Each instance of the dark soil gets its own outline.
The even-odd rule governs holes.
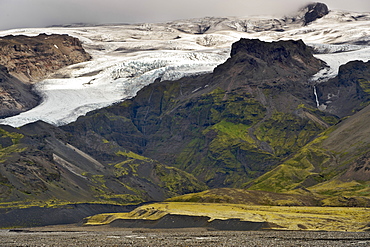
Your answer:
[[[49,225],[78,223],[82,221],[83,218],[97,214],[110,212],[128,212],[133,210],[138,205],[126,206],[122,206],[106,204],[70,204],[64,206],[52,208],[37,207],[33,207],[21,209],[0,209],[0,228],[29,227],[45,226]]]

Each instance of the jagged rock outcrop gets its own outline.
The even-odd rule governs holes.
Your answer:
[[[357,61],[353,61],[339,67],[338,76],[326,82],[317,85],[318,98],[321,110],[342,117],[349,116],[364,107],[364,103],[369,101],[370,85],[370,62]]]
[[[31,84],[38,81],[63,67],[73,64],[86,61],[90,59],[90,55],[86,53],[78,39],[67,35],[51,35],[41,34],[35,37],[21,36],[6,36],[0,38],[0,96],[1,100],[0,107],[0,117],[7,117],[30,109],[36,106],[39,102],[40,98],[32,89]]]
[[[323,3],[316,2],[308,5],[304,8],[303,7],[304,16],[303,21],[304,19],[304,24],[307,25],[312,22],[323,17],[329,13],[329,9],[327,5]]]
[[[219,83],[228,83],[228,89],[234,89],[244,85],[252,85],[289,86],[287,87],[306,84],[306,79],[313,75],[318,70],[323,67],[324,63],[316,58],[312,55],[312,50],[301,41],[290,41],[262,42],[258,40],[242,39],[240,41],[233,44],[231,52],[231,58],[225,63],[217,67],[214,71],[214,76]],[[229,77],[232,77],[234,82],[230,83]]]

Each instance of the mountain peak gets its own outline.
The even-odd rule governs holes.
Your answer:
[[[323,17],[329,13],[329,9],[327,5],[323,3],[317,2],[309,4],[306,7],[302,8],[301,13],[303,12],[304,14],[303,18],[304,24],[305,25],[307,25],[312,22]]]
[[[269,82],[274,82],[278,84],[307,81],[307,78],[318,72],[323,65],[322,61],[315,58],[312,53],[312,49],[304,44],[302,40],[294,41],[292,40],[286,41],[266,42],[255,39],[241,39],[232,45],[231,58],[225,63],[217,67],[214,71],[214,76],[220,76],[219,81],[223,83],[231,81],[225,78],[239,78],[233,82],[233,88],[243,85],[250,84],[260,85]]]
[[[235,56],[237,53],[242,52],[267,62],[271,63],[277,60],[281,62],[287,62],[287,58],[289,58],[295,54],[299,54],[302,56],[308,56],[312,57],[312,52],[309,47],[307,47],[301,39],[296,41],[292,40],[284,41],[266,42],[256,39],[241,39],[232,45],[231,57]]]

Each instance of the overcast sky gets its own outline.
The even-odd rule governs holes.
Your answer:
[[[237,16],[260,15],[269,15],[274,14],[278,16],[282,16],[286,13],[291,12],[312,1],[300,0],[188,0],[0,0],[0,30],[24,27],[41,27],[58,24],[81,23],[113,23],[156,22],[188,18],[211,16]],[[330,9],[338,9],[365,12],[370,12],[370,0],[322,0],[328,5]]]

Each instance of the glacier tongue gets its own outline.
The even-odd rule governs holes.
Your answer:
[[[185,76],[202,73],[210,72],[229,57],[230,46],[241,38],[256,38],[266,41],[293,39],[301,39],[306,43],[310,43],[318,53],[316,57],[325,61],[329,67],[324,69],[315,75],[313,80],[317,82],[324,81],[336,76],[339,66],[353,60],[361,60],[366,61],[370,59],[370,28],[370,14],[362,14],[353,22],[349,14],[332,11],[326,16],[307,26],[284,26],[285,31],[263,31],[266,20],[253,19],[254,25],[262,25],[259,32],[250,32],[226,25],[211,29],[208,33],[200,34],[184,33],[182,26],[191,27],[198,25],[195,20],[186,20],[170,23],[121,25],[86,27],[58,27],[35,29],[20,29],[0,31],[0,36],[21,34],[30,36],[42,33],[68,34],[81,40],[86,51],[92,55],[93,60],[65,68],[35,85],[35,89],[42,96],[43,100],[41,104],[33,109],[15,116],[0,120],[0,124],[6,124],[18,127],[28,123],[40,120],[56,125],[63,125],[74,121],[88,112],[96,109],[101,108],[134,96],[143,87],[153,82],[157,79],[166,80],[175,80]],[[232,23],[236,18],[223,18]],[[206,25],[209,20],[206,18],[201,22]],[[245,17],[240,21],[249,21]]]
[[[360,60],[366,62],[370,60],[370,48],[364,48],[359,50],[344,52],[328,54],[318,54],[314,56],[324,61],[325,61],[328,66],[320,71],[315,75],[313,76],[312,80],[317,82],[319,83],[325,81],[326,81],[337,76],[339,69],[340,66],[354,60]]]
[[[40,105],[28,111],[12,117],[1,120],[0,123],[17,127],[40,120],[56,125],[62,125],[75,121],[78,117],[83,115],[92,110],[108,106],[112,104],[134,96],[143,87],[153,82],[158,78],[165,80],[175,80],[188,75],[210,72],[219,64],[225,61],[228,57],[228,53],[218,54],[212,52],[195,54],[192,52],[161,52],[157,51],[153,57],[150,53],[121,61],[109,66],[110,62],[108,61],[105,68],[99,73],[93,76],[78,76],[67,78],[59,78],[47,79],[37,84],[35,88],[42,96],[43,100]],[[73,73],[77,74],[75,67],[79,68],[86,73],[85,69],[87,65],[95,69],[97,68],[86,63],[72,66],[58,73],[65,73],[69,70],[74,70]]]

